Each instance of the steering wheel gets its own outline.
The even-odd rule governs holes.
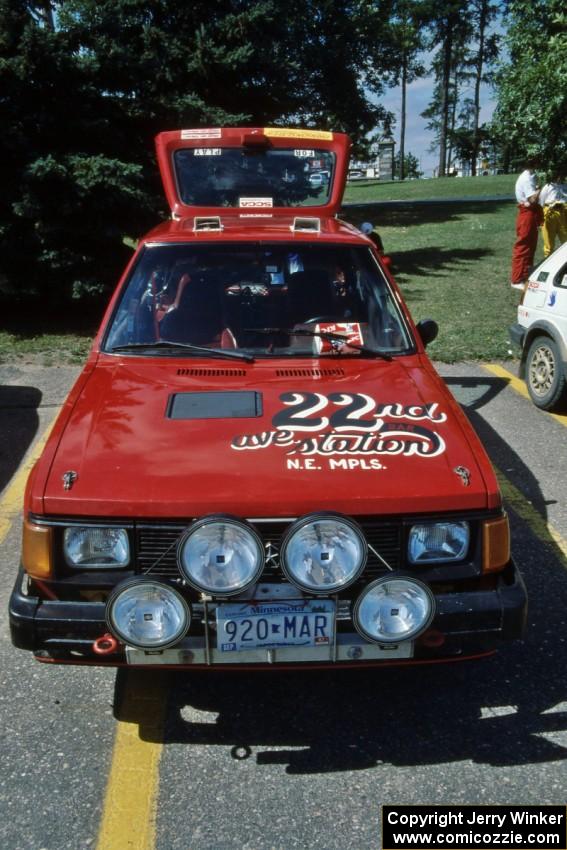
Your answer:
[[[300,324],[314,324],[324,322],[330,322],[335,323],[340,320],[338,320],[333,316],[325,315],[314,317],[305,320]]]

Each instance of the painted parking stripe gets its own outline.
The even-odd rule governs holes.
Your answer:
[[[533,533],[541,542],[554,545],[559,551],[563,565],[567,570],[567,541],[524,496],[521,492],[506,476],[501,470],[493,464],[506,506],[512,509],[530,528]]]
[[[155,824],[159,775],[159,764],[162,746],[167,690],[164,683],[164,674],[159,672],[128,670],[124,696],[119,712],[111,765],[96,850],[153,850],[155,843]],[[42,452],[52,427],[51,422],[35,443],[0,499],[0,544],[5,540],[15,519],[20,516],[27,477],[32,467]]]
[[[482,364],[482,367],[496,376],[507,380],[510,387],[524,397],[531,400],[524,381],[520,379],[502,367],[496,364]],[[564,426],[567,427],[567,415],[551,413],[546,413]]]
[[[126,672],[126,682],[123,699],[119,710],[110,771],[105,797],[96,850],[151,850],[155,847],[157,804],[159,785],[159,765],[161,757],[167,699],[166,672],[138,670],[131,669]]]

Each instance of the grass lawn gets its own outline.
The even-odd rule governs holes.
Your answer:
[[[439,338],[427,349],[432,359],[447,362],[463,360],[503,360],[518,356],[508,338],[508,327],[515,321],[519,293],[509,287],[512,244],[515,238],[516,205],[512,202],[479,200],[458,204],[417,205],[413,208],[396,208],[378,203],[358,209],[350,206],[342,216],[358,225],[363,220],[372,221],[382,237],[386,251],[392,256],[395,274],[415,320],[432,317],[439,323]],[[513,174],[493,177],[434,179],[377,185],[372,191],[380,194],[382,200],[406,199],[408,191],[418,200],[429,187],[431,197],[438,197],[442,189],[452,190],[446,197],[455,197],[454,189],[462,188],[458,195],[472,197],[474,188],[484,190],[485,196],[494,197],[509,193],[515,182]],[[543,259],[540,239],[535,261]],[[354,190],[349,187],[348,198],[352,204]]]
[[[40,363],[46,365],[54,365],[80,363],[85,360],[102,314],[102,308],[88,311],[78,305],[75,309],[53,310],[47,305],[42,305],[29,301],[12,304],[3,301],[0,305],[0,313],[2,320],[0,326],[0,363]]]
[[[504,196],[513,197],[516,175],[498,175],[481,177],[450,177],[402,181],[382,182],[375,180],[352,181],[348,183],[344,198],[345,203],[359,203],[386,200],[411,200],[487,196]]]
[[[428,348],[431,358],[451,363],[465,359],[502,360],[517,356],[508,339],[508,327],[515,319],[519,295],[509,287],[511,250],[514,240],[515,204],[503,200],[481,201],[480,196],[495,197],[512,194],[515,175],[500,175],[494,177],[448,178],[387,183],[367,181],[348,186],[345,198],[346,203],[364,202],[365,207],[350,206],[343,211],[342,217],[358,225],[365,220],[374,222],[394,263],[394,272],[416,321],[427,317],[434,318],[440,325],[439,338]],[[100,316],[89,319],[80,313],[50,316],[38,308],[35,315],[19,316],[2,308],[3,321],[0,327],[0,362],[23,360],[56,364],[82,361],[87,352]],[[393,207],[380,202],[387,200],[421,200],[431,198],[475,197],[480,199],[456,203]],[[542,257],[541,240],[535,260]]]

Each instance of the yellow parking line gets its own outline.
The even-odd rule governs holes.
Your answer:
[[[496,473],[505,502],[530,528],[531,530],[542,542],[555,545],[561,554],[564,567],[567,569],[567,541],[533,506],[520,491],[506,476],[502,471],[495,467]]]
[[[110,772],[105,797],[96,850],[153,850],[155,845],[157,804],[159,785],[159,765],[162,749],[167,693],[164,672],[159,672],[131,669],[126,672],[127,680],[124,697],[119,712]]]
[[[499,365],[493,364],[482,364],[483,368],[496,376],[506,379],[511,387],[518,393],[524,397],[529,399],[530,397],[524,381],[523,381]],[[567,428],[567,415],[549,413],[547,414]]]
[[[159,776],[159,763],[161,755],[167,690],[164,684],[164,673],[129,670],[115,737],[110,775],[107,783],[105,800],[96,850],[153,850],[155,843],[155,824]],[[52,428],[51,422],[32,448],[0,498],[0,544],[4,541],[15,518],[20,515],[26,482],[30,471],[44,447]]]
[[[26,482],[31,469],[40,455],[51,431],[53,422],[51,422],[36,442],[17,472],[5,490],[0,502],[0,545],[4,541],[15,518],[21,511]]]

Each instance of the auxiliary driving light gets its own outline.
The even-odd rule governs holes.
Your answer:
[[[106,616],[109,627],[114,635],[125,644],[142,649],[161,649],[173,645],[183,637],[190,625],[191,615],[189,605],[177,591],[168,585],[153,580],[133,579],[116,586],[107,601]]]
[[[361,531],[355,523],[338,514],[309,514],[301,518],[290,528],[282,544],[281,555],[283,571],[292,583],[312,593],[328,594],[346,588],[358,578],[365,566],[367,555],[367,543]]]
[[[433,617],[435,605],[433,595],[427,586],[421,582],[412,578],[389,576],[385,576],[368,585],[357,600],[353,614],[354,625],[361,635],[368,640],[379,643],[396,643],[415,638],[429,626]]]
[[[177,553],[178,568],[191,586],[206,593],[227,596],[238,594],[257,581],[263,571],[265,560],[262,542],[254,530],[244,522],[232,517],[215,515],[203,518],[192,525],[179,541]]]

